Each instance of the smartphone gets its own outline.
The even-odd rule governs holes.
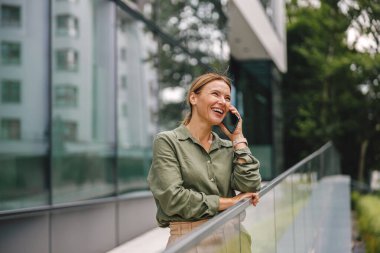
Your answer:
[[[232,134],[235,130],[239,122],[240,118],[235,114],[233,114],[230,110],[225,117],[222,122],[229,132]]]

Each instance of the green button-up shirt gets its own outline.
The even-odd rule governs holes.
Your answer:
[[[234,150],[231,141],[221,139],[216,133],[212,133],[214,138],[210,149],[208,153],[191,134],[185,126],[182,125],[173,130],[160,133],[156,136],[153,146],[153,161],[148,176],[148,182],[157,206],[157,220],[160,227],[167,227],[171,221],[195,221],[213,216],[218,213],[219,197],[231,197],[235,196],[234,190],[245,192],[255,192],[260,189],[261,177],[259,173],[259,161],[251,153],[249,148]],[[242,158],[245,162],[237,162],[238,158]]]

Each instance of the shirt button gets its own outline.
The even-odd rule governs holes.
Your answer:
[[[209,164],[212,162],[209,160],[206,162]]]
[[[214,178],[209,179],[213,182],[214,182]]]

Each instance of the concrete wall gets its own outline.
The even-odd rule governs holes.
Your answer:
[[[155,219],[156,207],[152,196],[133,198],[118,202],[106,203],[89,206],[82,206],[60,209],[52,211],[43,211],[39,213],[17,215],[10,217],[0,217],[0,252],[15,253],[25,252],[32,253],[46,253],[51,252],[58,253],[79,252],[83,253],[98,252],[105,252],[124,242],[129,240],[157,226]]]

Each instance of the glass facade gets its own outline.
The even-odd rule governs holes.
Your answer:
[[[224,70],[215,67],[225,66],[228,61],[228,55],[220,50],[221,44],[226,48],[216,27],[210,24],[206,34],[214,30],[215,34],[209,40],[218,39],[219,47],[204,42],[196,44],[190,34],[186,34],[186,42],[180,39],[186,27],[173,31],[155,19],[165,20],[179,14],[173,9],[171,13],[163,13],[164,7],[145,2],[131,3],[135,10],[127,10],[121,2],[118,7],[112,0],[37,0],[32,7],[1,4],[0,43],[1,47],[0,90],[0,211],[113,196],[139,190],[147,190],[146,176],[151,162],[151,145],[156,132],[177,126],[183,117],[185,108],[183,101],[185,88],[196,75],[212,70]],[[201,8],[205,11],[202,15],[206,17],[208,5]],[[22,22],[30,25],[22,28]]]
[[[184,5],[180,2],[156,1],[115,2],[108,0],[37,0],[30,6],[22,2],[18,5],[4,3],[0,0],[1,13],[0,40],[0,128],[0,210],[4,210],[106,197],[138,190],[147,190],[146,176],[151,162],[151,145],[156,132],[178,127],[186,112],[184,100],[186,88],[195,77],[208,71],[227,72],[230,61],[230,51],[227,41],[226,2],[203,2],[198,5]],[[274,174],[270,168],[279,168],[281,153],[276,142],[281,136],[274,136],[273,132],[280,133],[281,114],[273,116],[272,112],[277,110],[279,104],[274,93],[279,91],[279,79],[273,63],[269,60],[264,62],[232,62],[230,71],[234,73],[233,101],[246,119],[244,127],[249,143],[254,145],[255,154],[262,161],[264,178],[271,178]]]
[[[6,1],[0,0],[0,16],[0,45],[1,49],[0,56],[0,169],[0,210],[7,210],[44,205],[49,203],[49,172],[48,168],[49,132],[49,108],[50,104],[49,91],[49,70],[48,19],[48,2],[44,0],[35,1],[30,5],[23,1]]]
[[[237,93],[237,104],[244,109],[243,115],[245,119],[243,122],[243,129],[251,129],[245,133],[248,142],[255,151],[255,155],[260,158],[262,176],[266,180],[272,179],[281,172],[283,168],[282,129],[281,94],[281,87],[280,89],[281,77],[279,72],[272,62],[268,60],[256,60],[240,61],[232,60],[232,65]]]

